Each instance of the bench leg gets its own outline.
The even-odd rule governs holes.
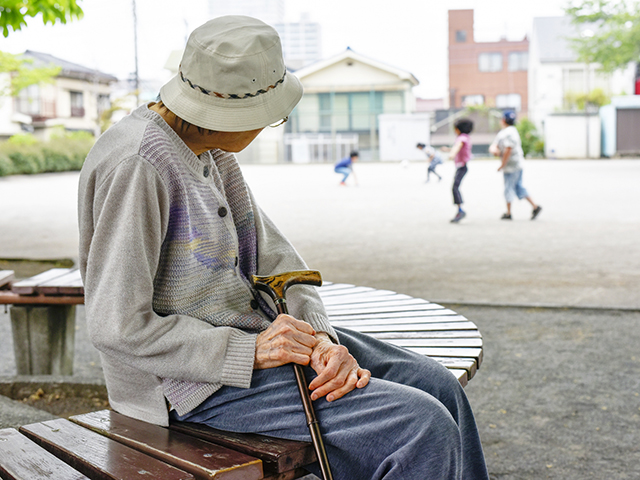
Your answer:
[[[73,375],[74,346],[75,338],[75,305],[38,306],[26,305],[13,306],[10,311],[17,375]]]

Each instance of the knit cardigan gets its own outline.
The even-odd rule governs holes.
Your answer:
[[[125,415],[161,425],[168,425],[168,406],[183,416],[224,385],[250,388],[257,333],[267,328],[275,315],[271,301],[253,289],[248,279],[253,274],[266,275],[307,268],[297,252],[259,208],[243,178],[234,155],[217,150],[196,156],[159,115],[143,105],[110,129],[96,142],[81,171],[79,188],[80,270],[84,280],[87,323],[91,340],[100,352],[111,406]],[[298,286],[287,295],[290,313],[338,341],[314,287]]]

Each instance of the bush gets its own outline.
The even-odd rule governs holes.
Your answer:
[[[8,142],[13,145],[19,146],[30,145],[34,145],[39,142],[37,138],[31,134],[27,133],[23,134],[16,134],[12,136],[8,139]]]
[[[44,170],[44,160],[42,156],[42,152],[30,147],[21,148],[17,147],[15,149],[11,149],[6,153],[13,163],[16,174],[30,174],[39,173]]]
[[[49,142],[40,142],[31,135],[22,134],[13,136],[8,140],[0,143],[0,176],[15,174],[31,174],[47,172],[56,172],[80,170],[88,153],[95,141],[94,137],[88,132],[61,132],[54,135]]]
[[[0,177],[10,175],[15,173],[15,169],[12,161],[9,157],[4,154],[0,153]]]
[[[516,127],[520,135],[521,139],[523,152],[525,157],[531,153],[540,154],[544,154],[544,144],[539,137],[534,123],[525,117],[521,119],[517,122]]]

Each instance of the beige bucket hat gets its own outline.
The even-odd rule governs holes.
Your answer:
[[[287,117],[302,97],[303,89],[297,77],[286,71],[280,39],[274,28],[257,19],[245,16],[223,16],[211,20],[194,30],[188,40],[177,75],[164,85],[160,91],[161,100],[173,113],[184,120],[197,126],[212,130],[231,132],[255,130],[278,122]]]

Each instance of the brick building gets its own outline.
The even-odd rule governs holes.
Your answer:
[[[525,37],[522,41],[509,41],[505,39],[495,42],[474,42],[474,10],[448,10],[449,38],[449,94],[450,108],[459,108],[472,105],[485,105],[498,108],[512,108],[525,113],[528,109],[528,92],[527,79],[529,40]]]

